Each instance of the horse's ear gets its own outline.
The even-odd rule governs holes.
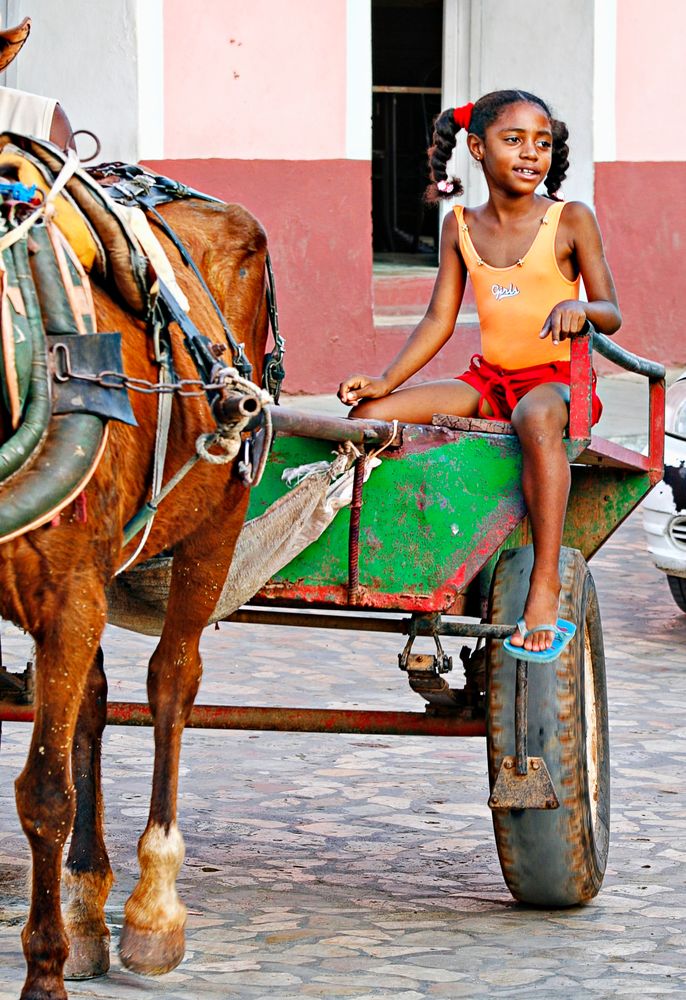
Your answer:
[[[31,28],[31,19],[27,17],[18,25],[0,32],[0,72],[4,71],[14,59],[28,38]]]

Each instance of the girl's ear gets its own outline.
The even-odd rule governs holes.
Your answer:
[[[484,153],[484,144],[482,139],[473,133],[469,133],[467,137],[467,146],[471,155],[475,160],[480,161],[483,159]]]

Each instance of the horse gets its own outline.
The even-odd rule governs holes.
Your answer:
[[[103,910],[114,877],[105,845],[100,774],[101,738],[106,719],[107,687],[100,642],[107,615],[106,587],[137,544],[123,545],[123,527],[149,499],[158,401],[154,394],[130,393],[137,427],[111,422],[104,453],[86,489],[85,504],[67,506],[57,524],[46,525],[0,545],[0,615],[30,633],[35,643],[35,720],[26,764],[15,783],[18,814],[33,856],[30,913],[21,938],[28,971],[20,1000],[66,1000],[64,975],[88,979],[109,969],[109,935]],[[174,885],[185,851],[177,822],[177,784],[182,733],[198,690],[202,669],[198,642],[224,584],[248,504],[249,490],[231,473],[232,463],[222,465],[199,461],[161,504],[138,562],[166,550],[173,551],[172,579],[165,625],[148,667],[147,690],[154,722],[154,766],[149,818],[138,845],[140,879],[127,902],[119,952],[126,967],[142,974],[159,974],[175,967],[184,955],[185,910]],[[224,316],[241,341],[259,382],[269,323],[266,280],[267,242],[262,227],[244,208],[190,198],[157,209],[191,253]],[[121,330],[124,371],[130,378],[155,381],[159,375],[145,323],[128,312],[110,293],[93,284],[98,330]],[[206,396],[176,396],[173,403],[165,470],[171,475],[193,455],[197,437],[216,428]],[[163,232],[158,231],[198,328],[218,345],[223,341],[222,324],[195,276]],[[198,379],[178,326],[170,327],[173,366],[179,379]],[[63,848],[70,832],[72,836],[64,873],[67,902],[63,919],[60,900]],[[9,432],[6,413],[0,425],[0,444]]]

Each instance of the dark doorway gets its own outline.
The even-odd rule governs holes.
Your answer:
[[[375,260],[422,265],[436,264],[438,245],[438,212],[423,205],[422,195],[427,182],[426,150],[430,144],[433,120],[441,107],[443,0],[372,0],[373,151],[372,155],[373,245]]]

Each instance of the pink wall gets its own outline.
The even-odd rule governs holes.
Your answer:
[[[684,285],[684,256],[686,245],[686,163],[636,163],[616,162],[596,164],[596,205],[608,259],[615,279],[624,324],[616,336],[619,343],[642,356],[659,360],[668,365],[683,365],[686,361],[686,342],[683,335],[684,321],[683,295]]]
[[[345,157],[346,127],[346,0],[240,0],[206,0],[200,5],[189,5],[187,0],[164,0],[164,48],[165,158],[198,156],[250,159],[320,159]]]
[[[645,0],[617,0],[616,91],[616,159],[620,161],[686,161],[686,130],[680,127],[675,111],[680,106],[686,87],[686,60],[684,56],[684,0],[660,0],[656,3]]]
[[[374,342],[372,307],[371,195],[368,162],[355,160],[291,161],[189,159],[146,162],[150,168],[225,200],[242,204],[258,218],[267,232],[276,279],[281,331],[287,342],[285,393],[333,392]]]

